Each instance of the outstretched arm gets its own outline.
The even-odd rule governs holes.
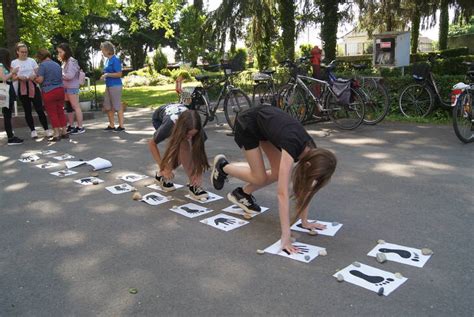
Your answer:
[[[281,229],[281,246],[282,250],[286,250],[292,254],[298,250],[291,244],[290,218],[289,211],[289,187],[291,178],[291,174],[293,166],[293,159],[289,153],[282,149],[282,153],[280,162],[278,184],[278,195],[279,213]]]

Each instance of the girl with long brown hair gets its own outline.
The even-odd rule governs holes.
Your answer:
[[[202,189],[202,175],[209,167],[204,145],[206,138],[205,132],[203,131],[200,116],[196,111],[187,109],[183,104],[170,104],[158,108],[153,115],[153,124],[156,130],[153,137],[148,143],[150,151],[158,167],[158,171],[154,176],[164,191],[174,191],[175,187],[171,180],[175,177],[173,171],[180,165],[182,165],[189,180],[188,186],[189,194],[196,199],[204,199],[208,197],[208,193]],[[169,141],[163,157],[162,158],[157,145],[169,137]]]
[[[301,217],[303,227],[309,229],[324,229],[324,225],[308,222],[308,209],[310,201],[317,192],[329,182],[336,168],[337,160],[334,154],[326,149],[316,148],[314,141],[299,122],[277,107],[264,106],[251,108],[239,114],[235,128],[234,140],[243,151],[249,166],[238,164],[229,163],[225,156],[221,154],[215,157],[211,176],[212,185],[218,190],[222,189],[225,181],[229,175],[247,182],[245,186],[237,188],[227,195],[228,199],[248,213],[257,213],[261,210],[252,193],[261,188],[277,181],[277,193],[281,231],[281,249],[289,253],[298,251],[291,243],[290,227],[297,219]],[[290,220],[290,196],[289,191],[291,181],[293,186],[293,192],[292,197],[295,201],[296,215]],[[264,153],[270,164],[270,169],[266,170],[264,160]]]

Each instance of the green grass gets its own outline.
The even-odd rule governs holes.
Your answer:
[[[124,87],[122,95],[122,101],[131,107],[156,107],[173,102],[177,102],[179,98],[175,90],[175,84],[167,84],[169,85],[153,86],[145,86],[129,88]],[[99,83],[97,86],[98,95],[103,96],[105,89],[105,84]],[[185,86],[197,86],[199,82],[191,82],[183,84]]]

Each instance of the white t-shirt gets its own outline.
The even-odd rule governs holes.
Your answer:
[[[35,60],[31,58],[27,58],[26,60],[22,60],[16,59],[11,62],[11,67],[14,68],[19,67],[19,69],[17,75],[20,76],[28,77],[35,73],[35,69],[39,68],[38,67],[38,65]],[[17,94],[18,94],[18,81],[14,81],[14,87]]]

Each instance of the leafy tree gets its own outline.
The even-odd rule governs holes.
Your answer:
[[[161,49],[161,47],[160,47],[155,50],[155,53],[153,57],[153,66],[154,70],[158,73],[160,73],[162,69],[164,69],[167,67],[168,61],[167,57],[163,52]]]
[[[198,57],[204,53],[203,40],[203,35],[201,31],[205,21],[205,16],[200,13],[201,12],[191,5],[181,11],[181,17],[179,23],[179,29],[180,35],[178,41],[178,46],[179,46],[184,59],[191,62],[192,66],[196,66]]]
[[[295,16],[296,6],[295,1],[291,0],[278,0],[279,7],[278,8],[280,19],[280,23],[282,30],[282,41],[284,53],[285,57],[291,60],[294,60],[295,50],[295,45],[296,35],[295,37],[296,27]]]

